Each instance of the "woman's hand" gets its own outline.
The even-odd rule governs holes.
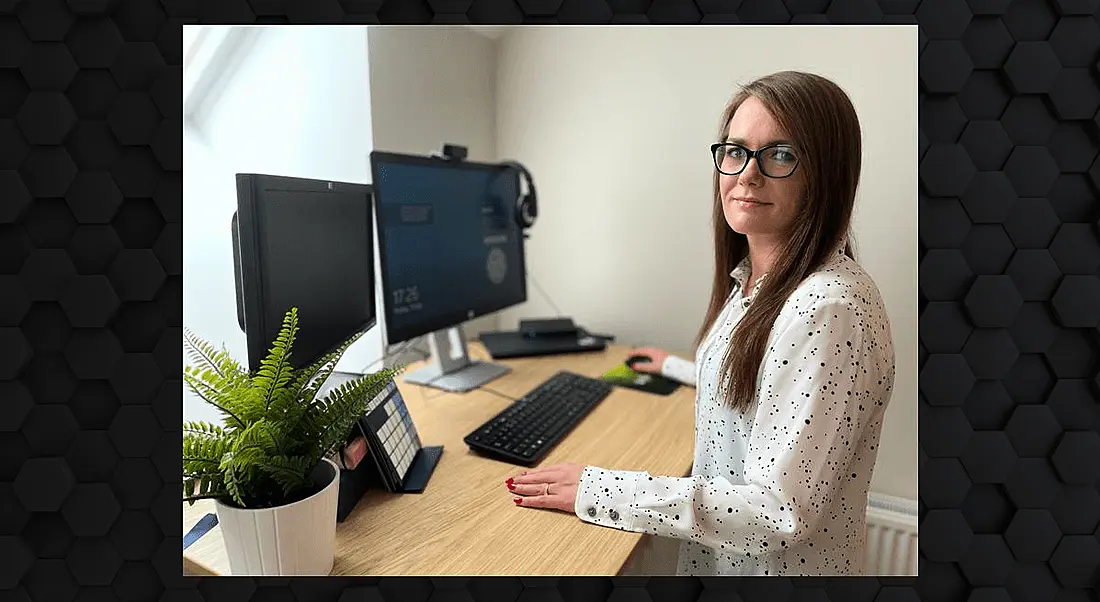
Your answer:
[[[635,364],[632,369],[636,372],[642,372],[660,375],[664,362],[671,355],[662,349],[649,347],[645,347],[632,350],[631,355],[639,355],[648,356],[652,360],[647,362],[643,361]]]
[[[511,492],[515,494],[514,502],[522,507],[553,509],[574,513],[579,481],[585,467],[584,465],[572,463],[561,463],[523,472],[507,480],[506,485]]]

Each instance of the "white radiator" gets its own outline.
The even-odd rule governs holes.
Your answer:
[[[876,576],[916,576],[918,571],[918,506],[916,501],[871,492],[868,500],[866,556],[864,574]]]

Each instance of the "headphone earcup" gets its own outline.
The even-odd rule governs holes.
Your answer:
[[[517,224],[520,228],[525,229],[532,227],[537,217],[537,206],[530,195],[528,194],[521,197],[517,204],[515,215]]]

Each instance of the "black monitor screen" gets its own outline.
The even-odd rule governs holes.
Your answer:
[[[374,191],[377,205],[381,265],[388,341],[401,342],[527,301],[522,234],[513,217],[519,190],[518,174],[514,170],[495,165],[467,162],[452,162],[426,157],[376,152],[371,155]]]
[[[243,290],[243,326],[248,338],[250,369],[256,369],[277,336],[288,308],[298,307],[298,331],[293,346],[291,363],[298,367],[310,364],[354,335],[376,324],[370,187],[365,185],[268,176],[242,175],[238,177],[239,276]]]

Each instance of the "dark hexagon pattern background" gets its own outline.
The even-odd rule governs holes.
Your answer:
[[[0,453],[0,587],[11,600],[356,600],[597,601],[631,599],[662,601],[892,600],[1095,602],[1100,564],[1100,254],[1100,31],[1097,0],[739,0],[468,0],[459,2],[423,0],[7,0],[0,3]],[[178,473],[168,471],[180,438],[182,273],[171,246],[181,244],[182,186],[171,133],[181,127],[181,25],[197,23],[581,23],[920,24],[920,435],[921,561],[919,578],[842,579],[480,578],[181,579]]]

